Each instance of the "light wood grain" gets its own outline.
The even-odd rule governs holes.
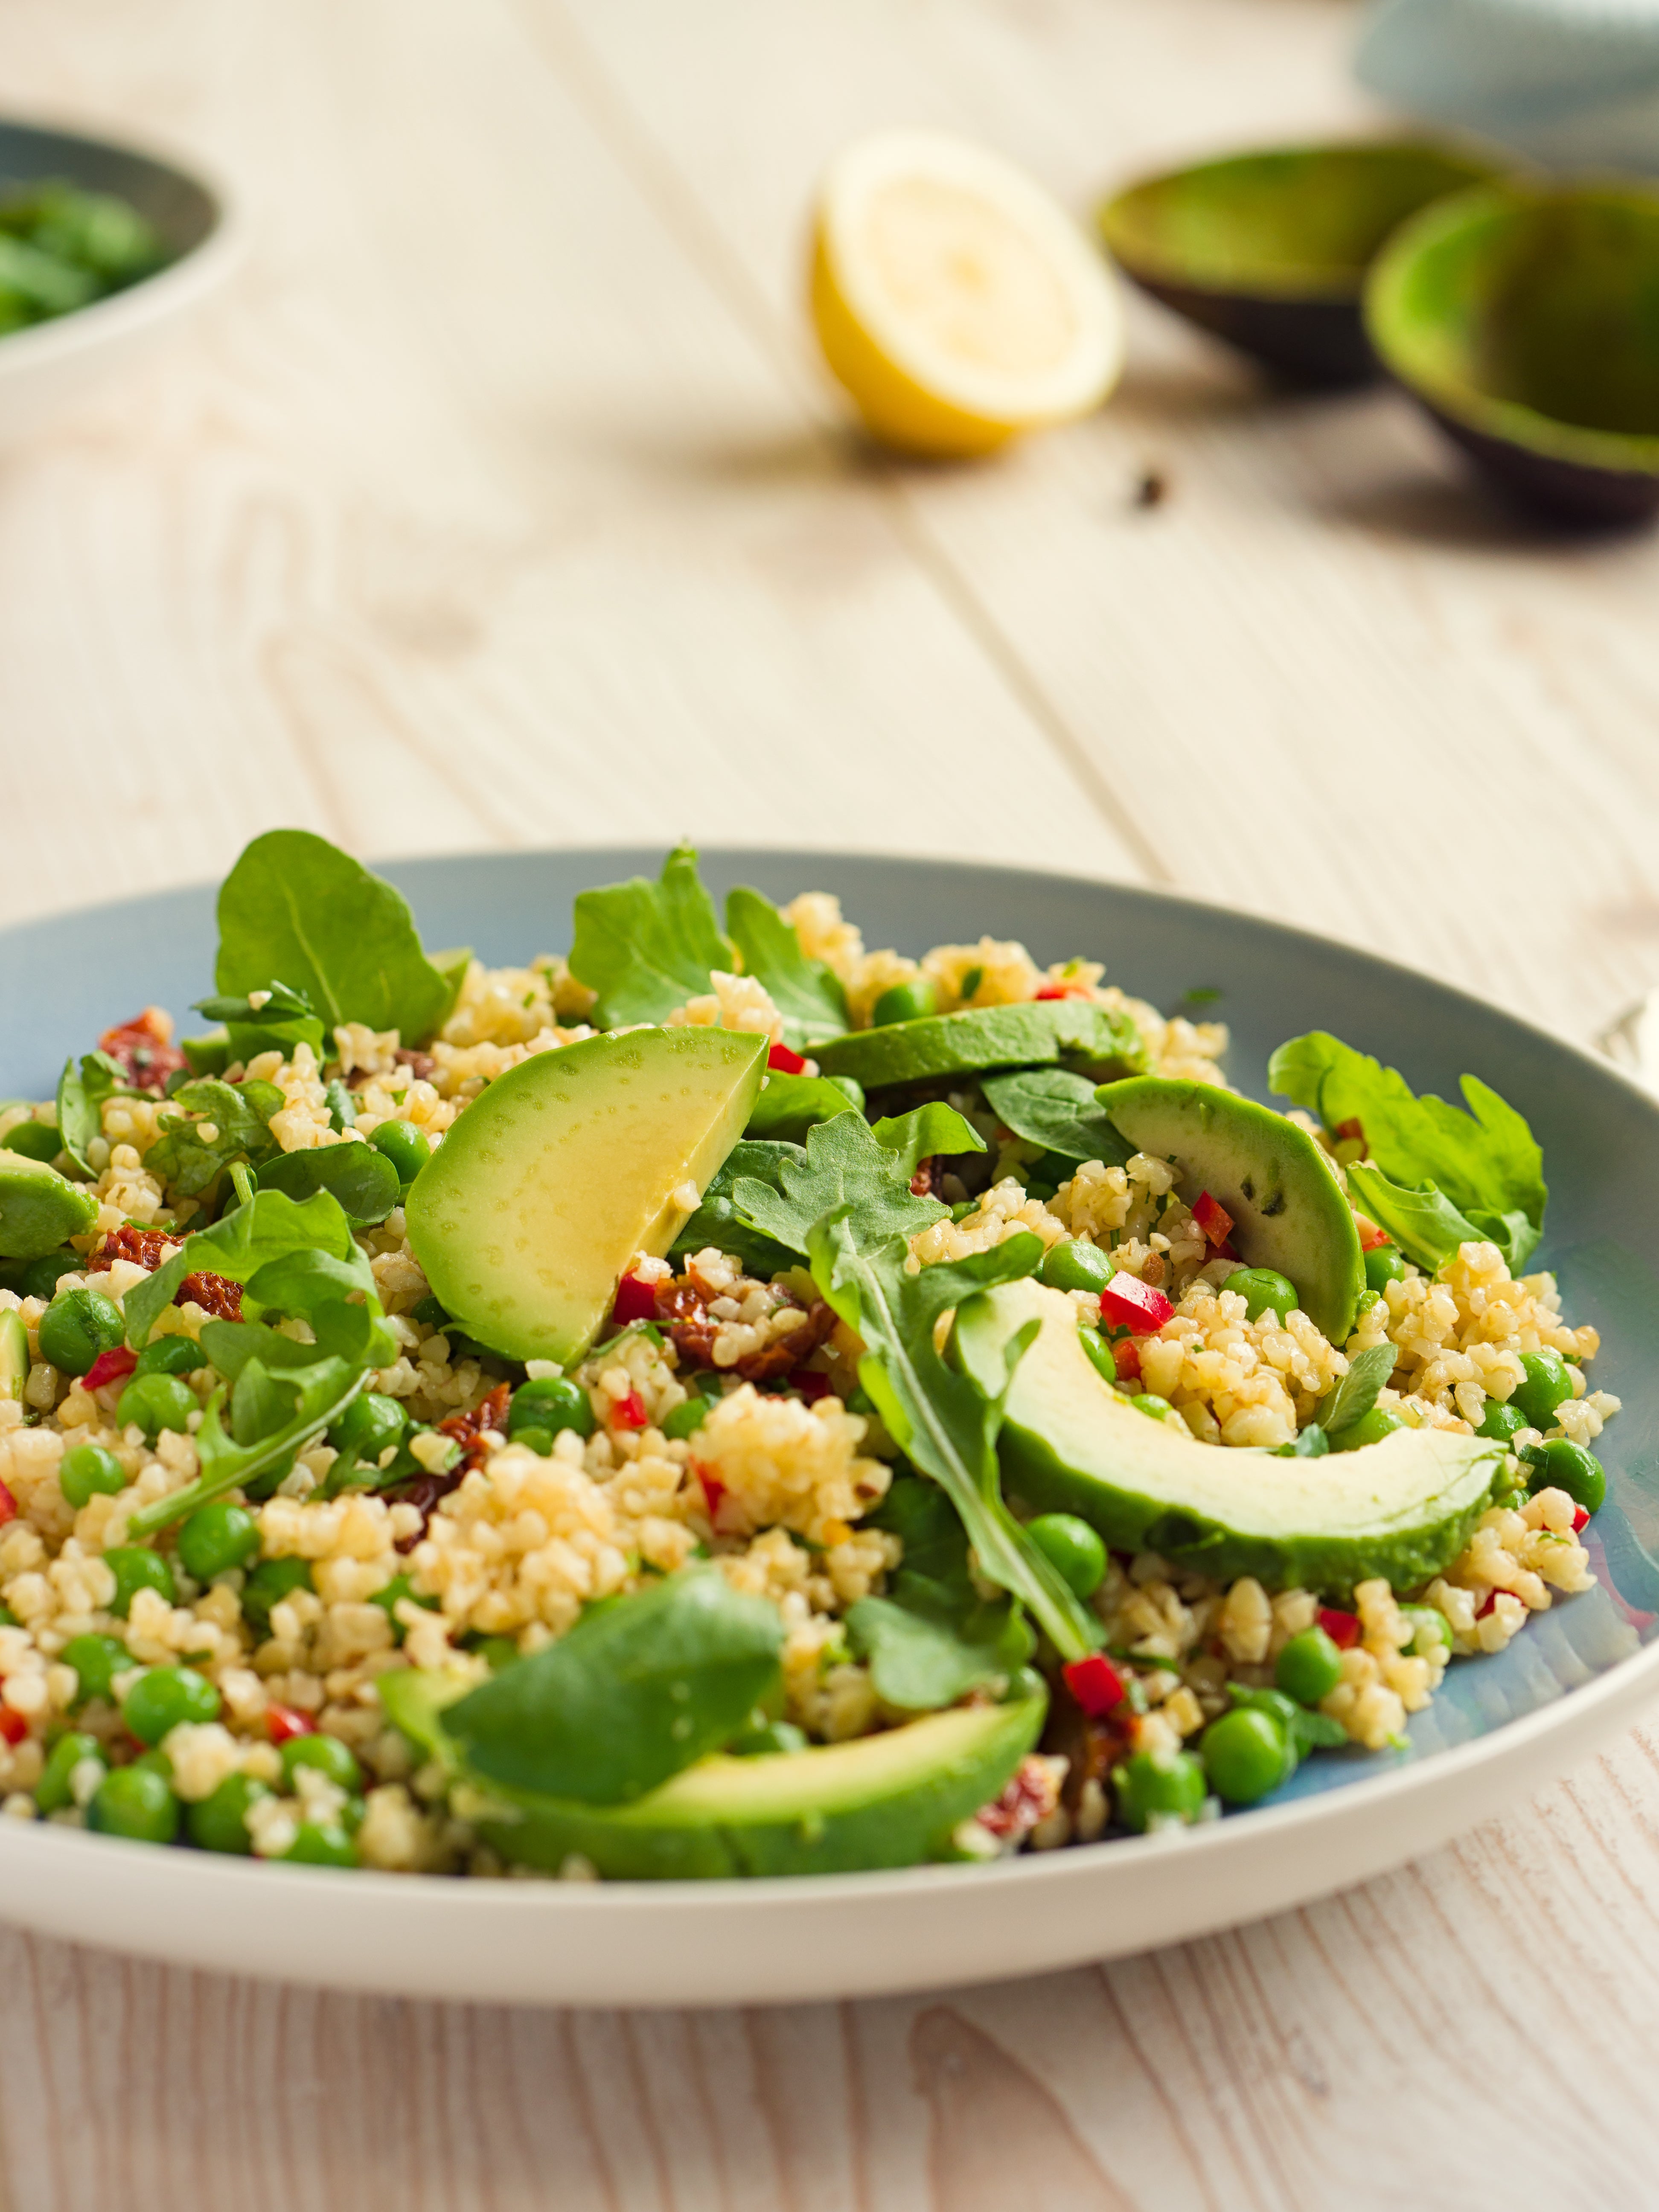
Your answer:
[[[0,464],[0,917],[214,874],[258,828],[296,820],[371,853],[691,835],[1042,859],[1231,898],[1416,960],[1579,1036],[1648,980],[1659,951],[1657,550],[1650,541],[1545,541],[1490,507],[1398,399],[1287,399],[1137,303],[1132,374],[1105,415],[983,470],[905,469],[862,448],[809,354],[799,314],[800,229],[814,173],[842,138],[896,119],[962,127],[1012,151],[1078,205],[1136,165],[1218,143],[1330,128],[1362,113],[1343,76],[1352,16],[1328,0],[14,0],[0,16],[6,102],[177,139],[234,179],[255,223],[249,273],[195,333]],[[1650,2203],[1650,2056],[1659,2027],[1659,1738],[1642,1730],[1528,1808],[1365,1890],[1180,1951],[988,1990],[757,2014],[568,2015],[370,2002],[199,1977],[0,1934],[0,2166],[11,2212],[1293,2212],[1494,2203],[1585,2210]],[[1164,507],[1131,503],[1148,465],[1168,473]]]

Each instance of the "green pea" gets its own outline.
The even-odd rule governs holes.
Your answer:
[[[131,1762],[131,1769],[158,1775],[170,1785],[173,1780],[173,1769],[171,1761],[164,1751],[158,1748],[151,1748],[142,1753]]]
[[[113,1674],[126,1669],[133,1663],[124,1643],[106,1634],[88,1633],[74,1638],[64,1647],[59,1658],[76,1673],[78,1682],[77,1704],[95,1697],[109,1697]]]
[[[29,1120],[16,1126],[0,1141],[0,1147],[38,1161],[49,1163],[56,1158],[62,1149],[62,1137],[57,1127]]]
[[[0,1601],[0,1626],[18,1626],[21,1625],[20,1620],[10,1607]]]
[[[1330,1449],[1334,1452],[1345,1452],[1358,1449],[1378,1442],[1404,1425],[1400,1416],[1374,1406],[1370,1410],[1342,1430],[1330,1440]]]
[[[529,1449],[538,1456],[548,1457],[553,1454],[554,1440],[552,1433],[543,1427],[521,1428],[511,1440],[520,1446]]]
[[[397,1619],[395,1609],[399,1601],[407,1599],[429,1610],[439,1610],[439,1601],[433,1597],[421,1595],[416,1593],[408,1573],[399,1572],[383,1588],[371,1595],[368,1601],[380,1607],[392,1621],[396,1641],[402,1643],[407,1632],[403,1623]]]
[[[186,1832],[198,1847],[220,1853],[246,1856],[252,1855],[252,1841],[246,1818],[252,1806],[273,1795],[266,1784],[248,1774],[238,1772],[225,1778],[207,1797],[189,1806],[185,1815]]]
[[[123,1720],[133,1735],[149,1747],[159,1744],[174,1726],[187,1723],[201,1724],[213,1721],[220,1711],[220,1692],[205,1676],[190,1667],[171,1664],[149,1668],[128,1691],[120,1705]]]
[[[1118,1820],[1133,1832],[1142,1832],[1152,1823],[1191,1823],[1200,1816],[1207,1792],[1204,1767],[1190,1753],[1181,1751],[1171,1753],[1136,1753],[1111,1772]]]
[[[209,1364],[198,1346],[187,1336],[171,1335],[152,1339],[137,1355],[134,1379],[156,1374],[182,1378]]]
[[[152,1768],[137,1763],[109,1772],[89,1802],[87,1817],[89,1828],[119,1838],[166,1844],[173,1841],[179,1830],[180,1806],[169,1781]]]
[[[283,1558],[262,1560],[250,1573],[240,1596],[244,1617],[259,1637],[269,1635],[271,1607],[299,1589],[311,1589],[314,1587],[310,1564],[300,1559]]]
[[[86,1264],[82,1256],[71,1250],[62,1250],[25,1263],[21,1271],[15,1285],[20,1296],[50,1300],[55,1297],[58,1282],[64,1274],[81,1272]]]
[[[185,1520],[178,1533],[177,1553],[180,1565],[197,1581],[205,1583],[232,1569],[240,1567],[258,1553],[260,1540],[257,1519],[246,1507],[228,1499],[219,1499],[199,1507]]]
[[[1522,1355],[1524,1379],[1509,1402],[1522,1411],[1528,1425],[1542,1431],[1553,1425],[1556,1407],[1573,1396],[1571,1381],[1561,1355],[1550,1350],[1540,1353]]]
[[[341,1452],[355,1451],[362,1461],[375,1463],[386,1448],[401,1443],[408,1425],[408,1416],[399,1401],[386,1395],[365,1391],[355,1398],[327,1433],[329,1441]]]
[[[88,1373],[101,1352],[117,1348],[124,1340],[125,1326],[120,1310],[103,1292],[81,1287],[58,1294],[40,1321],[38,1336],[40,1357],[64,1374],[81,1376]]]
[[[119,1461],[108,1449],[91,1443],[76,1446],[65,1454],[59,1468],[59,1485],[65,1501],[77,1510],[85,1505],[94,1494],[115,1495],[126,1487],[129,1478]]]
[[[102,1748],[96,1738],[80,1731],[70,1731],[60,1736],[47,1756],[40,1781],[33,1792],[38,1808],[44,1814],[66,1808],[74,1802],[71,1778],[75,1770],[84,1759],[96,1759],[101,1767],[105,1764]]]
[[[890,987],[877,998],[872,1014],[872,1026],[884,1026],[930,1017],[938,1012],[938,991],[932,980],[922,975]]]
[[[1281,1691],[1304,1706],[1315,1709],[1338,1684],[1341,1673],[1341,1654],[1337,1645],[1322,1627],[1315,1626],[1292,1637],[1280,1652],[1275,1665],[1275,1682]]]
[[[343,1825],[306,1823],[301,1826],[295,1841],[280,1856],[289,1863],[352,1869],[357,1864],[356,1849],[350,1835]]]
[[[748,1727],[726,1747],[729,1754],[740,1757],[757,1757],[781,1754],[793,1755],[809,1748],[807,1737],[799,1727],[787,1721],[777,1720]]]
[[[1079,1341],[1085,1355],[1103,1379],[1115,1387],[1118,1378],[1111,1343],[1093,1329],[1081,1328],[1079,1333]]]
[[[319,1732],[287,1738],[280,1750],[284,1782],[292,1790],[296,1769],[302,1766],[316,1769],[347,1793],[356,1792],[361,1786],[362,1771],[356,1757],[343,1741],[328,1734]]]
[[[1404,1279],[1408,1273],[1407,1262],[1396,1246],[1384,1243],[1367,1250],[1363,1257],[1367,1286],[1374,1291],[1382,1292],[1389,1283]]]
[[[587,1391],[568,1377],[557,1376],[528,1380],[514,1395],[507,1412],[507,1435],[516,1438],[523,1429],[539,1429],[553,1434],[569,1429],[584,1438],[592,1434],[595,1425],[592,1403]]]
[[[1086,1600],[1098,1589],[1106,1574],[1107,1550],[1097,1531],[1079,1517],[1062,1512],[1040,1515],[1029,1524],[1027,1533],[1076,1595]]]
[[[1556,1437],[1525,1449],[1521,1456],[1528,1468],[1528,1490],[1533,1494],[1549,1486],[1564,1491],[1590,1514],[1597,1511],[1606,1498],[1606,1474],[1599,1460],[1590,1451],[1565,1437]]]
[[[431,1145],[426,1135],[408,1122],[398,1121],[382,1121],[370,1138],[371,1144],[390,1161],[397,1171],[400,1184],[410,1184],[431,1156]]]
[[[1532,1425],[1517,1406],[1493,1399],[1488,1399],[1482,1421],[1475,1432],[1480,1438],[1508,1443],[1522,1428]]]
[[[1200,1749],[1211,1785],[1224,1802],[1242,1806],[1256,1802],[1287,1778],[1297,1763],[1285,1729],[1273,1714],[1255,1705],[1239,1708],[1211,1723],[1200,1740]]]
[[[1130,1395],[1128,1401],[1135,1409],[1150,1418],[1161,1421],[1166,1420],[1174,1410],[1168,1400],[1152,1394],[1139,1393]]]
[[[176,1600],[176,1584],[167,1559],[150,1548],[128,1546],[108,1550],[102,1556],[116,1578],[116,1590],[109,1610],[125,1619],[137,1592],[145,1588],[155,1589],[171,1606]]]
[[[1041,1279],[1050,1287],[1062,1291],[1079,1291],[1098,1294],[1115,1272],[1112,1259],[1096,1246],[1080,1241],[1064,1241],[1049,1248],[1040,1268]]]
[[[720,1400],[713,1397],[693,1395],[668,1413],[661,1424],[664,1436],[672,1440],[687,1438],[701,1428]]]
[[[152,1374],[132,1378],[123,1390],[117,1407],[117,1419],[120,1425],[137,1425],[150,1442],[162,1431],[185,1431],[190,1415],[198,1410],[198,1401],[187,1383],[169,1374]]]
[[[1282,1321],[1300,1304],[1300,1295],[1295,1285],[1282,1274],[1267,1268],[1240,1268],[1228,1274],[1224,1289],[1244,1297],[1248,1317],[1253,1322],[1270,1310]]]

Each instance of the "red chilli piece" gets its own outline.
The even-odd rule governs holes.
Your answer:
[[[164,1091],[167,1077],[185,1066],[185,1054],[171,1042],[171,1024],[161,1009],[150,1006],[132,1019],[106,1030],[99,1039],[100,1048],[119,1066],[131,1088],[158,1094]]]
[[[613,1320],[623,1326],[655,1318],[657,1314],[657,1285],[631,1274],[623,1276],[618,1285],[612,1309]]]
[[[1139,1380],[1141,1375],[1140,1357],[1138,1346],[1132,1337],[1114,1340],[1111,1349],[1116,1372],[1121,1380],[1131,1379]]]
[[[1102,1314],[1114,1324],[1127,1326],[1138,1335],[1154,1333],[1172,1317],[1176,1308],[1161,1291],[1124,1272],[1116,1273],[1101,1292]]]
[[[711,1525],[717,1521],[720,1504],[727,1491],[727,1486],[712,1474],[702,1467],[697,1467],[696,1471],[697,1479],[703,1493]]]
[[[122,1346],[100,1353],[83,1378],[88,1390],[95,1391],[131,1376],[137,1365],[137,1354],[129,1347]]]
[[[15,1518],[19,1510],[14,1495],[3,1482],[0,1482],[0,1526]]]
[[[1103,1717],[1121,1705],[1126,1693],[1124,1682],[1117,1669],[1103,1654],[1097,1653],[1066,1664],[1061,1671],[1068,1689],[1082,1711],[1091,1717]]]
[[[1572,1521],[1573,1533],[1577,1534],[1587,1525],[1591,1516],[1588,1510],[1581,1504],[1575,1504]]]
[[[1358,1231],[1361,1249],[1365,1252],[1391,1245],[1394,1240],[1384,1231],[1364,1217],[1356,1215],[1356,1225]]]
[[[767,1065],[769,1071],[793,1075],[799,1075],[805,1073],[806,1063],[805,1058],[780,1042],[772,1045],[769,1051]]]
[[[243,1291],[241,1284],[210,1271],[197,1271],[185,1277],[175,1297],[174,1304],[195,1304],[213,1317],[233,1322],[241,1319]]]
[[[1211,1246],[1218,1250],[1228,1243],[1234,1223],[1233,1218],[1207,1191],[1202,1192],[1192,1208],[1192,1213]]]
[[[829,1395],[831,1387],[829,1376],[818,1371],[799,1367],[791,1372],[787,1379],[791,1387],[810,1405]]]
[[[0,1706],[0,1735],[9,1745],[16,1746],[21,1743],[28,1735],[28,1723],[24,1717],[9,1707]]]
[[[1322,1607],[1317,1613],[1317,1624],[1340,1649],[1346,1650],[1357,1646],[1360,1641],[1361,1629],[1358,1617],[1351,1612]]]
[[[316,1732],[316,1723],[310,1715],[288,1705],[274,1703],[267,1707],[267,1728],[270,1742],[278,1747],[286,1741]]]
[[[631,1390],[623,1397],[612,1402],[611,1419],[613,1426],[631,1431],[643,1430],[648,1424],[648,1413],[644,1401],[638,1390]]]

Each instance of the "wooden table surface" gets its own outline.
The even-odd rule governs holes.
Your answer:
[[[368,854],[679,836],[993,855],[1175,886],[1291,919],[1424,966],[1583,1038],[1659,968],[1659,550],[1651,541],[1547,539],[1486,504],[1401,401],[1279,397],[1139,302],[1129,376],[1103,416],[985,468],[900,468],[860,449],[811,360],[799,309],[803,210],[816,170],[843,139],[895,120],[954,126],[1007,149],[1076,205],[1146,161],[1354,122],[1342,0],[9,0],[0,14],[0,102],[193,149],[238,185],[253,231],[245,276],[179,344],[0,460],[0,920],[219,873],[257,830],[301,823]],[[1640,1731],[1538,1800],[1392,1878],[1266,1924],[1132,1962],[950,1996],[744,2014],[560,2014],[349,1999],[198,1976],[0,1935],[0,2133],[10,2212],[1152,2212],[1651,2203],[1651,2051],[1659,2021],[1659,1735]],[[1170,489],[1150,510],[1133,495],[1149,467]]]

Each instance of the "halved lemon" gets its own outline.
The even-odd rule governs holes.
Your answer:
[[[1073,419],[1097,408],[1118,380],[1124,354],[1123,316],[1115,282],[1098,254],[1059,204],[1014,166],[975,145],[944,134],[907,130],[878,133],[842,151],[823,179],[816,213],[811,291],[812,317],[827,362],[878,439],[908,451],[957,456],[988,451],[1024,431]]]

